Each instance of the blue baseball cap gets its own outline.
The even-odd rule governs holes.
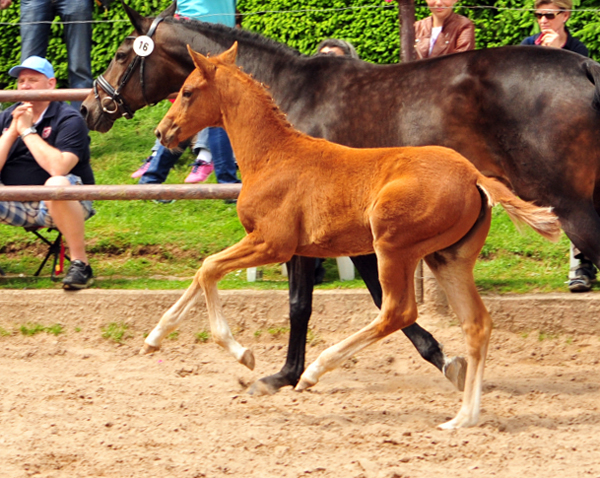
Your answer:
[[[17,78],[22,70],[27,69],[33,70],[45,75],[49,79],[55,77],[53,68],[49,61],[44,58],[37,56],[30,56],[22,62],[22,64],[14,67],[9,70],[9,75],[13,77]]]

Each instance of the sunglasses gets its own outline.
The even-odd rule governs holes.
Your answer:
[[[535,12],[534,15],[537,19],[542,19],[540,18],[545,17],[549,20],[554,20],[556,16],[564,12],[550,13],[545,13]]]

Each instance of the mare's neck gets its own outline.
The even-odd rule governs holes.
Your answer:
[[[290,47],[254,33],[238,29],[198,22],[181,21],[182,26],[186,28],[186,35],[177,35],[177,41],[180,45],[179,58],[187,64],[191,73],[194,68],[186,48],[186,44],[190,45],[194,50],[204,55],[216,56],[231,47],[234,42],[238,42],[237,64],[243,68],[244,72],[249,73],[260,82],[269,85],[270,92],[279,106],[287,111],[290,104],[294,101],[293,92],[302,87],[303,82],[310,82],[309,73],[303,66],[303,61],[306,57]]]

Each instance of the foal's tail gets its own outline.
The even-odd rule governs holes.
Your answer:
[[[501,204],[511,219],[518,228],[523,223],[528,225],[538,233],[552,242],[557,242],[561,233],[561,228],[558,218],[552,211],[552,207],[540,207],[519,198],[515,195],[503,184],[495,179],[486,177],[481,175],[477,182],[478,187],[486,194],[490,206]]]

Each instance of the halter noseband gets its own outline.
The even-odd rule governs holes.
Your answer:
[[[144,92],[144,62],[145,58],[136,54],[134,58],[127,68],[118,86],[115,90],[101,74],[93,82],[93,87],[94,95],[104,113],[113,114],[121,111],[122,116],[128,119],[133,118],[134,114],[132,110],[121,96],[120,92],[128,81],[138,63],[140,63],[140,80],[142,96],[146,104],[149,105]],[[151,38],[155,32],[158,25],[165,17],[156,17],[153,21],[146,35]],[[99,98],[98,85],[107,95],[103,99]],[[130,39],[136,37],[126,37]]]

